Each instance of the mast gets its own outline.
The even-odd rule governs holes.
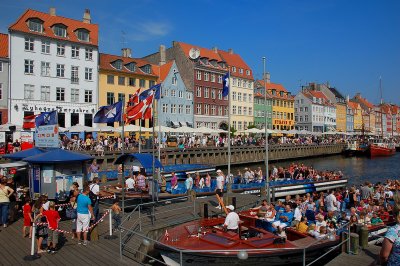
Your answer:
[[[263,57],[263,70],[264,90],[264,109],[265,123],[264,127],[265,131],[265,159],[266,179],[266,189],[267,201],[269,205],[270,203],[270,198],[269,177],[269,172],[268,153],[269,149],[268,144],[268,123],[267,102],[267,95],[266,74],[266,57]]]
[[[230,182],[231,166],[231,124],[231,115],[230,117],[231,109],[231,88],[230,84],[231,82],[231,78],[230,67],[228,66],[228,108],[228,171],[226,180],[229,180]]]
[[[125,130],[124,131],[125,123],[124,119],[125,107],[125,97],[123,97],[122,102],[121,122],[122,124],[121,136],[122,144],[122,149],[121,154],[124,155],[125,151],[125,136],[124,138]],[[124,216],[125,208],[125,182],[124,167],[124,163],[122,163],[122,170],[121,179],[122,192],[121,190],[122,198],[122,212]]]
[[[382,82],[381,75],[379,79],[380,95],[380,107],[381,123],[381,137],[383,141],[383,109],[382,111],[383,99],[382,86]]]

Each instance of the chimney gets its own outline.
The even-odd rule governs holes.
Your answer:
[[[122,53],[123,58],[124,57],[131,58],[132,56],[132,52],[130,48],[123,48],[121,49]]]
[[[52,6],[49,10],[49,14],[52,16],[56,16],[56,9],[53,7]]]
[[[176,41],[172,41],[172,47],[176,47],[178,44],[178,42]]]
[[[232,48],[229,48],[228,51],[229,54],[233,54],[234,52]]]
[[[357,92],[359,93],[356,93],[355,98],[359,98],[357,99],[361,98],[361,93]]]
[[[214,53],[218,53],[218,48],[217,47],[213,47],[212,50]]]
[[[159,49],[160,57],[160,63],[159,61],[160,66],[165,64],[166,62],[166,49],[165,45],[160,45]]]
[[[271,83],[270,78],[270,73],[268,72],[264,74],[263,79],[264,80],[265,80],[267,84]]]
[[[92,23],[91,22],[90,10],[89,9],[85,9],[85,11],[83,17],[83,22],[88,24]]]
[[[348,103],[350,99],[349,100],[349,95],[347,95],[346,98],[346,102]]]

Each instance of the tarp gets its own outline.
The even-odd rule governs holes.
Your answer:
[[[29,149],[14,153],[4,155],[3,158],[5,158],[13,160],[21,160],[28,157],[44,153],[46,150],[35,147],[30,149]]]
[[[122,164],[126,159],[131,157],[134,158],[139,161],[142,166],[143,167],[147,169],[148,168],[152,168],[153,164],[153,158],[152,154],[136,153],[130,153],[132,154],[127,154],[121,155],[117,158],[114,164]],[[160,161],[156,158],[155,159],[155,168],[163,168],[163,166]]]
[[[52,149],[47,152],[28,157],[22,160],[31,163],[49,163],[54,164],[61,163],[76,162],[89,161],[94,159],[94,157],[84,154],[69,151],[61,149]]]

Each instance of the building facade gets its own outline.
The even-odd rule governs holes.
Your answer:
[[[366,99],[362,97],[360,93],[358,93],[353,97],[352,101],[359,103],[360,106],[362,110],[362,121],[363,125],[362,127],[365,132],[375,133],[375,116],[374,105],[371,103]]]
[[[296,128],[299,130],[306,130],[314,132],[321,132],[332,131],[331,127],[333,126],[334,112],[333,105],[329,103],[325,95],[321,91],[311,90],[303,88],[295,97],[295,114]]]
[[[352,101],[348,101],[348,105],[350,109],[351,107],[353,114],[353,131],[356,132],[362,132],[363,128],[362,109],[360,105],[356,102]]]
[[[158,111],[158,120],[162,126],[175,127],[186,126],[193,127],[194,116],[193,111],[193,91],[188,91],[183,81],[178,67],[173,59],[165,64],[160,66],[160,79],[162,82],[162,96],[158,103],[159,104]]]
[[[126,103],[131,96],[140,89],[141,92],[155,85],[158,79],[159,71],[158,66],[151,65],[148,61],[138,58],[132,58],[130,49],[124,48],[121,56],[100,53],[99,76],[99,106],[110,105],[120,101]],[[150,126],[150,121],[145,121],[141,121],[143,126]],[[139,126],[140,120],[138,120],[134,123]]]
[[[9,79],[9,46],[8,48],[9,42],[9,38],[7,34],[0,33],[0,124],[6,124],[8,121],[8,106],[9,100],[8,102]]]
[[[346,103],[346,132],[353,132],[354,130],[354,112],[352,108],[348,105]]]
[[[263,80],[259,81],[255,81],[254,96],[254,125],[258,128],[260,129],[265,128],[266,119],[267,117],[267,127],[268,129],[272,129],[272,98],[268,91],[266,93],[265,84]],[[267,94],[265,100],[265,93]]]
[[[98,66],[98,26],[91,23],[90,12],[86,10],[82,21],[57,16],[53,7],[48,14],[29,9],[13,24],[9,27],[11,68],[9,98],[10,96],[9,121],[14,124],[21,125],[25,116],[53,110],[58,110],[58,122],[61,127],[68,127],[78,124],[92,126],[93,115],[97,110]]]
[[[346,132],[347,130],[347,112],[348,108],[347,107],[347,103],[345,98],[336,88],[328,87],[329,91],[331,91],[334,96],[334,99],[330,99],[334,104],[335,102],[336,112],[336,130],[342,132]],[[329,94],[324,94],[328,96],[329,98]]]

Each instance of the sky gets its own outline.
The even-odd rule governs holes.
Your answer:
[[[263,71],[262,57],[266,57],[266,70],[270,73],[272,82],[283,84],[285,88],[295,94],[300,90],[301,86],[311,82],[325,83],[329,81],[330,86],[335,87],[345,96],[353,97],[355,93],[359,92],[373,103],[378,103],[380,98],[379,81],[381,76],[384,102],[400,104],[400,15],[400,1],[394,0],[262,0],[174,0],[121,0],[111,1],[99,0],[95,1],[59,0],[0,0],[0,32],[7,32],[9,26],[28,8],[48,13],[49,7],[55,7],[57,15],[81,20],[85,9],[90,9],[93,24],[99,24],[99,50],[104,53],[121,54],[121,48],[128,47],[132,49],[134,57],[141,57],[156,52],[161,44],[171,47],[173,41],[179,41],[207,48],[217,47],[224,50],[231,48],[243,58],[253,71],[255,78],[261,79]]]

